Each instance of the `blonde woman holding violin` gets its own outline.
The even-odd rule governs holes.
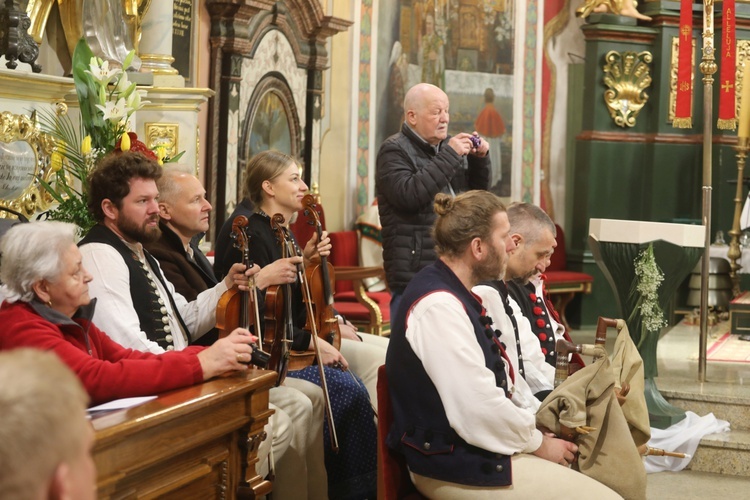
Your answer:
[[[306,264],[330,253],[331,243],[324,231],[319,242],[315,235],[302,251],[302,255],[283,258],[282,248],[271,226],[271,219],[276,213],[283,216],[285,228],[302,206],[302,200],[308,188],[300,176],[299,166],[292,157],[277,151],[265,151],[252,158],[245,171],[245,194],[254,208],[251,212],[246,199],[226,223],[231,224],[236,215],[246,215],[249,220],[248,227],[250,259],[262,268],[256,277],[256,285],[260,291],[259,305],[264,306],[263,291],[273,285],[291,284],[291,307],[293,330],[292,351],[305,351],[314,347],[311,333],[304,329],[307,317],[302,287],[297,278],[299,265]],[[376,490],[376,428],[369,394],[362,380],[349,370],[350,364],[343,354],[323,339],[318,338],[317,343],[329,396],[335,426],[333,433],[340,441],[338,454],[334,450],[331,428],[327,421],[325,426],[326,460],[330,498],[361,498],[374,497]],[[219,273],[241,259],[239,252],[219,250],[224,245],[231,247],[230,241],[218,241],[215,268]],[[286,376],[321,384],[320,367],[310,366],[290,373]],[[357,337],[352,326],[341,324],[342,337]]]

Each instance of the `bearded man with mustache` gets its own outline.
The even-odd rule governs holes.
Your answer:
[[[91,296],[99,300],[93,320],[115,341],[125,347],[155,353],[183,349],[212,329],[215,323],[215,307],[222,293],[236,284],[242,286],[247,284],[244,265],[236,264],[224,280],[201,293],[191,302],[175,291],[174,286],[165,277],[156,260],[142,246],[156,241],[161,237],[157,182],[162,174],[161,167],[154,161],[137,152],[114,153],[102,161],[89,176],[89,208],[98,222],[79,244],[84,265],[95,278],[90,286]]]

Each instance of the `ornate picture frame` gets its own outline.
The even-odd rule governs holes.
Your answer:
[[[42,179],[49,182],[54,174],[51,164],[51,156],[55,146],[55,141],[51,136],[41,131],[36,119],[36,113],[32,112],[31,116],[6,112],[0,113],[0,206],[9,208],[29,217],[36,213],[47,209],[54,201],[38,181]],[[14,216],[6,211],[0,211],[0,218],[8,218]]]

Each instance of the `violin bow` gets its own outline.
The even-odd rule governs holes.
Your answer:
[[[317,204],[313,195],[308,194],[303,197],[304,215],[308,217],[308,224],[314,225],[318,236],[318,242],[322,241],[322,223],[317,209]],[[328,273],[327,262],[327,257],[321,254],[321,267],[323,276],[324,294],[326,299],[326,303],[329,307],[333,307],[334,300],[330,277]],[[362,382],[358,380],[356,376],[349,370],[345,370],[358,386],[366,390]],[[378,416],[376,408],[370,400],[370,405],[376,418]]]
[[[313,310],[309,285],[305,276],[304,257],[303,262],[297,265],[297,273],[305,298],[305,302],[312,329],[311,335],[313,343],[315,354],[318,360],[318,366],[326,407],[326,414],[329,425],[330,437],[332,450],[336,453],[339,451],[339,447],[330,399],[327,387],[325,372],[319,345],[317,327]],[[290,255],[302,256],[302,253],[289,233],[287,228],[283,228],[286,235],[284,242],[288,245],[287,250]]]

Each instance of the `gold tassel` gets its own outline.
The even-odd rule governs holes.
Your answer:
[[[723,130],[735,130],[737,126],[737,120],[735,119],[718,119],[717,124],[717,128]]]
[[[673,121],[672,126],[675,128],[692,128],[692,120],[691,116],[686,118],[675,118]]]

